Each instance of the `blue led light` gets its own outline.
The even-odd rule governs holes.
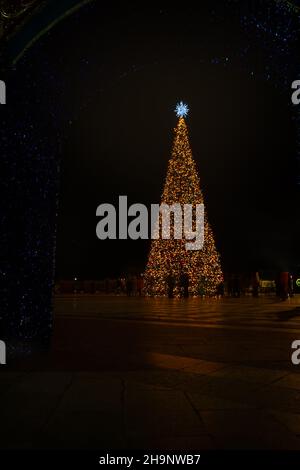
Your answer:
[[[189,111],[189,110],[188,106],[181,101],[180,103],[177,103],[175,110],[177,116],[180,117],[186,117]]]

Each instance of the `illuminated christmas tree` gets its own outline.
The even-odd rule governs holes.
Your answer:
[[[214,295],[219,284],[223,282],[223,276],[218,253],[216,249],[212,230],[208,222],[205,209],[204,222],[204,244],[201,250],[186,250],[187,239],[184,235],[181,239],[174,239],[174,223],[176,219],[176,213],[171,219],[171,239],[164,239],[162,229],[162,216],[160,212],[156,227],[157,239],[153,239],[144,276],[144,289],[146,295],[166,296],[171,289],[175,296],[181,295],[184,290],[183,285],[188,285],[189,295]],[[197,204],[204,204],[195,162],[193,158],[189,142],[187,126],[184,118],[188,112],[188,107],[181,102],[176,107],[176,113],[179,118],[176,128],[171,159],[169,160],[166,180],[162,196],[161,202],[170,205],[178,203],[183,210],[183,204],[192,204],[194,209]],[[195,226],[194,215],[193,217],[193,229]]]

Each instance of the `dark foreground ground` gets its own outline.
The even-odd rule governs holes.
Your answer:
[[[160,449],[180,450],[197,449],[300,449],[300,368],[291,364],[291,342],[300,338],[300,297],[287,302],[278,302],[275,298],[206,300],[194,299],[155,299],[91,296],[60,296],[55,299],[55,329],[50,352],[2,367],[0,373],[0,422],[6,424],[0,427],[0,448],[4,448]]]

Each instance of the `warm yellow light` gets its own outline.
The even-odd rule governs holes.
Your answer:
[[[174,294],[180,295],[179,277],[183,272],[187,273],[189,278],[189,292],[193,295],[214,295],[218,286],[223,280],[223,276],[220,263],[219,255],[216,249],[212,230],[209,224],[205,212],[205,221],[204,232],[205,240],[203,249],[198,251],[186,250],[185,246],[186,240],[163,239],[163,235],[160,231],[160,238],[152,242],[144,278],[145,295],[167,295],[167,280],[171,273],[175,280]],[[204,203],[195,162],[193,158],[189,142],[187,127],[184,118],[180,117],[176,128],[171,159],[169,160],[167,174],[163,192],[161,202],[170,205],[175,203],[196,205]],[[161,224],[161,215],[159,222]]]

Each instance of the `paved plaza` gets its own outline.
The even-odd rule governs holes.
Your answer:
[[[227,299],[153,299],[100,296],[56,296],[55,303],[55,328],[50,351],[8,365],[0,377],[1,401],[6,405],[1,407],[0,420],[6,425],[0,429],[1,448],[164,449],[174,450],[237,449],[300,449],[300,367],[291,363],[291,342],[300,338],[300,297],[281,303],[274,297]]]

